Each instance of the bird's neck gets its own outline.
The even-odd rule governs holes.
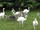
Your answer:
[[[3,12],[4,13],[5,13],[4,9]]]
[[[20,9],[19,7],[19,11],[20,13]]]
[[[30,7],[28,7],[28,10],[30,10]]]

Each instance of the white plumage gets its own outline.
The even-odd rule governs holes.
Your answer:
[[[17,18],[21,17],[20,16],[20,12],[19,11],[17,12],[13,15]]]
[[[24,9],[23,13],[26,14],[28,14],[29,10],[30,12],[30,7],[27,8],[29,9]]]
[[[26,19],[24,17],[20,17],[16,20],[20,23],[19,24],[21,23],[23,27],[23,24]]]
[[[17,12],[13,15],[17,15],[21,12]]]
[[[17,18],[20,16],[20,12],[19,11],[15,12],[15,11],[12,7],[12,11],[11,11],[13,15]],[[19,10],[20,10],[20,9],[19,8]]]
[[[25,8],[23,12],[24,16],[25,18],[26,16],[29,12],[31,10],[26,9]]]
[[[36,30],[37,25],[38,27],[38,22],[36,18],[35,18],[33,22],[33,24],[34,30]]]
[[[0,13],[0,17],[4,18],[5,14],[5,10],[4,12],[5,8],[3,8],[3,12]]]
[[[20,17],[16,20],[19,21],[24,21],[27,20],[23,17]]]
[[[24,9],[23,13],[27,13],[26,14],[30,11],[28,9]]]
[[[13,11],[11,11],[14,16],[15,12],[14,8],[13,7],[12,10]]]

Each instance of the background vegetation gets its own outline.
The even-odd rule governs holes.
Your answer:
[[[15,8],[13,9],[18,10],[18,8],[24,9],[25,8],[30,7],[32,9],[36,9],[40,8],[40,0],[0,0],[0,9],[4,8],[3,7],[7,9]]]

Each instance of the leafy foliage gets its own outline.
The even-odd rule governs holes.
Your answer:
[[[38,2],[36,1],[38,0],[4,0],[4,2],[2,2],[2,0],[0,1],[3,3],[0,3],[4,6],[2,7],[11,8],[16,8],[23,7],[27,7],[34,8],[39,6],[40,8],[40,3]]]

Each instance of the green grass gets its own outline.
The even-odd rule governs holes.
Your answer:
[[[32,23],[32,22],[36,16],[37,12],[40,12],[38,11],[30,11],[28,14],[28,19],[24,22],[24,26],[22,27],[23,26],[19,25],[17,21],[13,21],[8,19],[6,19],[6,21],[2,19],[0,21],[0,30],[34,30]],[[40,18],[38,18],[39,26],[38,24],[37,30],[40,30]],[[11,13],[12,12],[8,11],[7,10],[6,15],[11,15]]]

